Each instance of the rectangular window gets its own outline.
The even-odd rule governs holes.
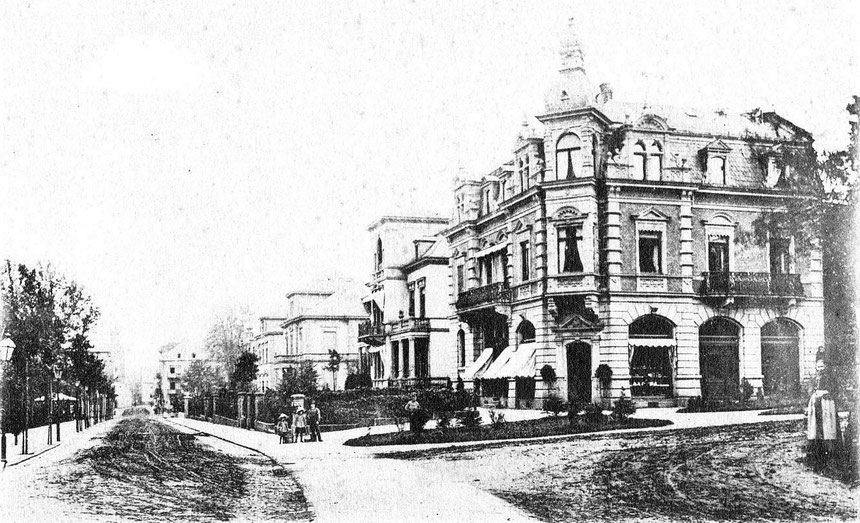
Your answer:
[[[583,267],[580,254],[580,246],[583,239],[580,233],[580,227],[567,227],[558,229],[558,269],[560,273],[565,272],[583,272]]]
[[[708,250],[709,272],[721,272],[725,273],[730,271],[729,262],[729,240],[728,236],[717,236],[713,235],[709,237]]]
[[[408,340],[402,340],[403,348],[403,361],[402,365],[403,371],[403,377],[405,378],[410,376],[410,360],[409,353],[410,349]]]
[[[170,367],[170,374],[175,374],[175,367]]]
[[[399,377],[399,342],[391,342],[391,377],[395,378]]]
[[[426,305],[425,286],[422,282],[418,287],[418,317],[423,319],[426,315]]]
[[[520,243],[521,265],[521,281],[527,281],[530,277],[530,250],[528,241],[524,241]]]
[[[652,273],[663,274],[662,259],[662,233],[654,231],[642,231],[639,236],[639,270],[643,273]]]
[[[409,301],[408,304],[408,317],[415,317],[415,289],[414,285],[411,285],[408,290]]]
[[[484,200],[485,204],[484,209],[484,213],[485,215],[490,213],[490,190],[488,187],[484,192]]]
[[[169,389],[172,391],[176,390],[176,383],[171,381],[169,384]]]
[[[484,279],[483,284],[488,285],[493,283],[493,277],[492,262],[491,257],[488,256],[481,258],[484,271]]]
[[[323,334],[324,347],[327,353],[330,350],[337,350],[337,331],[325,331]]]
[[[770,256],[770,264],[771,274],[788,274],[790,271],[790,240],[785,238],[772,238],[770,240],[769,252]]]
[[[457,293],[461,293],[465,291],[464,272],[464,265],[457,265],[456,269],[457,273]]]

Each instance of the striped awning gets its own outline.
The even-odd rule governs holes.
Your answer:
[[[483,350],[476,360],[468,366],[466,368],[463,373],[462,378],[468,380],[480,378],[487,367],[490,364],[493,351],[492,347]]]

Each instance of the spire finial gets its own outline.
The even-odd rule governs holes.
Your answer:
[[[561,52],[562,60],[561,71],[579,69],[583,71],[585,70],[582,46],[576,27],[575,18],[571,17],[568,20],[568,25],[565,38],[562,41]]]

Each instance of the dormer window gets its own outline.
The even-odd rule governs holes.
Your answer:
[[[490,213],[490,189],[488,186],[484,191],[484,214],[486,215]]]
[[[702,160],[706,170],[705,175],[705,183],[712,185],[727,185],[729,181],[727,173],[727,157],[731,149],[721,140],[717,139],[710,143],[698,152]]]
[[[660,181],[662,178],[663,156],[663,151],[662,146],[659,142],[654,140],[649,148],[648,163],[646,169],[646,179],[656,181]]]
[[[580,138],[574,134],[567,133],[561,136],[556,145],[556,171],[558,180],[569,180],[582,176],[581,168],[581,159],[580,155],[582,147]]]
[[[645,180],[647,175],[647,154],[645,145],[640,140],[634,147],[633,166],[634,178]]]

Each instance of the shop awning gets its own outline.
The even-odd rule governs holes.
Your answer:
[[[477,258],[483,257],[496,252],[502,251],[508,247],[508,243],[502,243],[486,248],[475,253],[474,257]]]
[[[505,349],[502,352],[488,367],[481,377],[483,379],[492,379],[506,377],[500,374],[500,371],[504,369],[505,366],[514,354],[514,349],[510,346]]]
[[[477,359],[465,368],[462,378],[466,380],[471,380],[476,378],[480,378],[483,372],[490,362],[492,355],[493,349],[489,348],[483,350]]]
[[[677,344],[675,340],[671,338],[641,338],[635,339],[629,339],[629,343],[631,346],[644,347],[675,347]]]

